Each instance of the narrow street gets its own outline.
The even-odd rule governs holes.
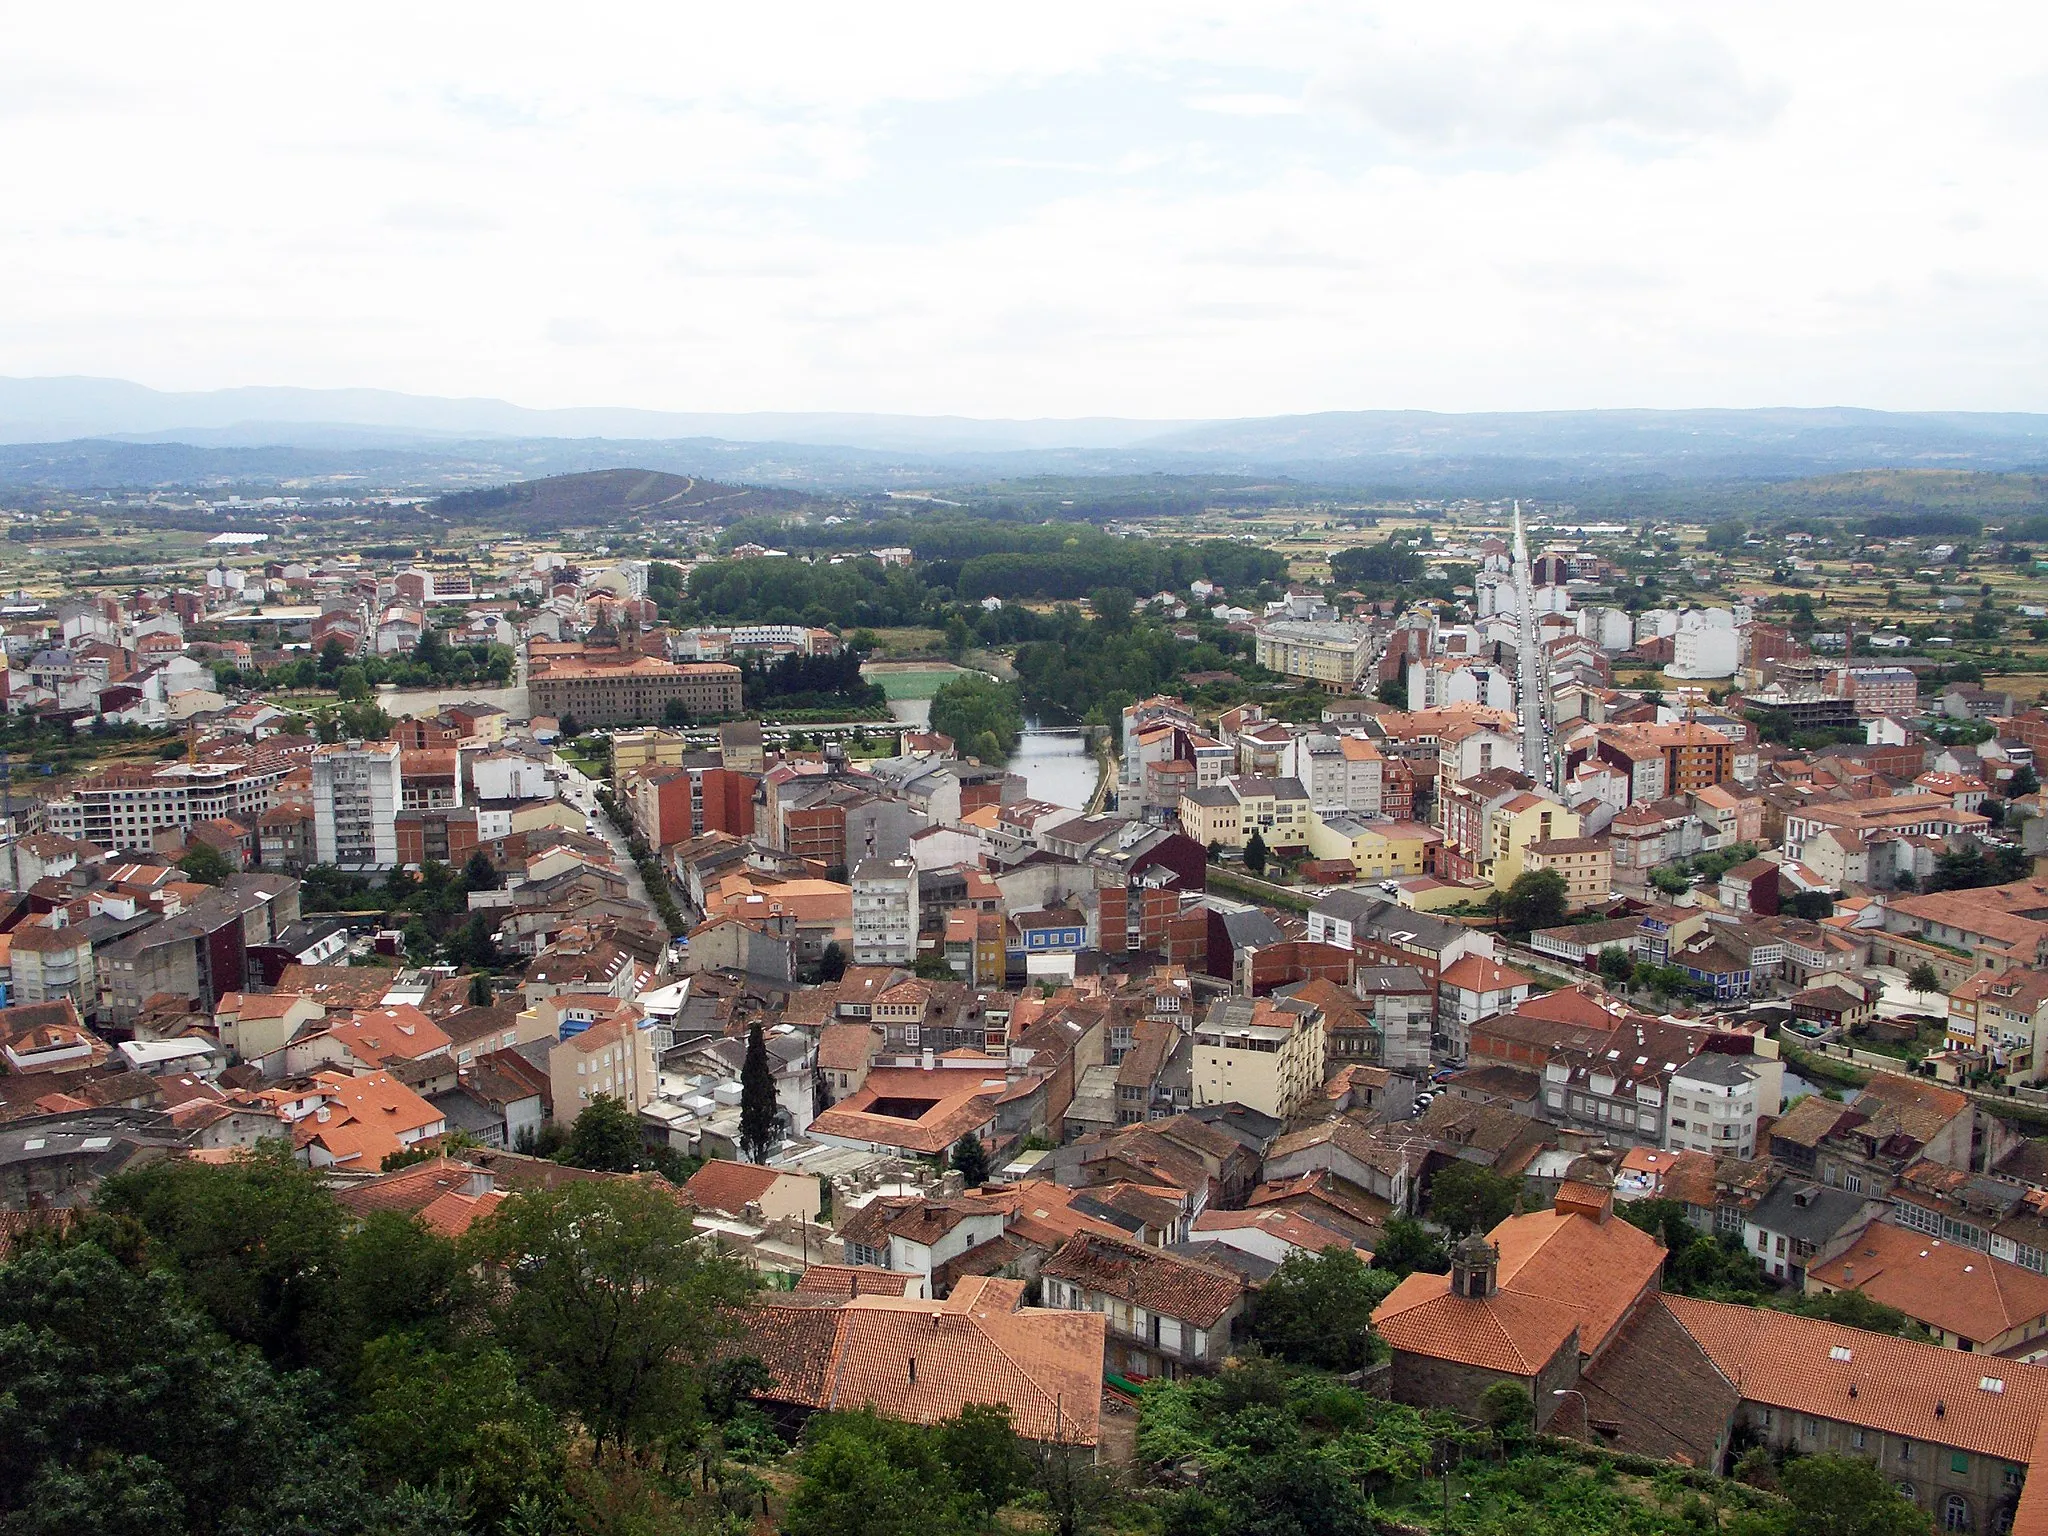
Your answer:
[[[629,851],[625,835],[612,825],[596,797],[597,784],[557,752],[552,759],[552,765],[563,777],[563,797],[584,814],[593,833],[603,838],[613,850],[626,877],[630,898],[653,914],[654,910],[645,882]]]

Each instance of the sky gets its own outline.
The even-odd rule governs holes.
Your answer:
[[[1383,408],[1466,410],[1789,405],[2048,411],[2048,8],[2027,4],[1759,4],[1293,3],[775,4],[12,5],[0,62],[0,375],[96,374],[177,390],[271,383],[501,397],[524,405],[1184,418]]]

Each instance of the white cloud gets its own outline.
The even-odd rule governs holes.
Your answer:
[[[1467,409],[1589,405],[1815,403],[2048,409],[2048,285],[2034,256],[2048,241],[2048,134],[2021,131],[2048,25],[2030,9],[1924,24],[1848,6],[1611,7],[1094,4],[1057,0],[1018,16],[924,7],[362,9],[91,13],[49,6],[13,15],[0,104],[0,374],[101,373],[179,389],[250,383],[371,385],[553,405],[1181,416],[1385,406]]]
[[[1629,23],[1610,29],[1559,36],[1534,31],[1469,33],[1451,39],[1378,38],[1353,59],[1319,77],[1315,94],[1355,111],[1371,124],[1401,139],[1433,148],[1499,147],[1540,150],[1581,134],[1619,134],[1656,142],[1684,142],[1725,133],[1748,134],[1762,129],[1784,104],[1786,93],[1779,85],[1750,77],[1726,43],[1691,27],[1654,31]]]

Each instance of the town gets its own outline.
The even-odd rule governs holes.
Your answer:
[[[832,501],[508,532],[456,495],[388,504],[218,503],[227,533],[141,505],[27,506],[5,550],[0,1296],[87,1287],[152,1346],[192,1309],[272,1371],[320,1370],[366,1404],[357,1478],[415,1489],[436,1529],[557,1529],[568,1448],[700,1461],[728,1516],[820,1536],[860,1530],[876,1457],[921,1521],[985,1520],[1020,1497],[1065,1536],[1101,1528],[1452,1529],[1472,1501],[1539,1530],[1561,1501],[1608,1529],[1685,1500],[1695,1529],[1787,1530],[1861,1497],[1943,1530],[1997,1532],[2048,1519],[2048,1303],[2048,810],[2035,769],[2048,716],[2015,654],[2048,587],[2016,527],[1964,539],[1850,525],[1584,523],[1559,504],[1489,501],[1014,524]],[[625,1320],[642,1376],[589,1360],[589,1276],[666,1302]],[[269,1462],[227,1463],[303,1498],[318,1422],[297,1404]],[[479,1425],[518,1436],[524,1472],[478,1447]],[[151,1258],[94,1270],[80,1255],[126,1244]],[[449,1427],[436,1446],[405,1445],[404,1415]],[[181,1277],[177,1299],[142,1294],[150,1263]]]

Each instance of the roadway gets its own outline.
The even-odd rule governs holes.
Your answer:
[[[1517,500],[1513,509],[1513,579],[1516,591],[1520,629],[1518,649],[1518,696],[1521,719],[1524,769],[1542,788],[1553,788],[1546,729],[1545,674],[1533,604],[1533,581],[1521,509]]]
[[[553,756],[551,765],[561,777],[562,796],[584,814],[590,830],[610,846],[626,879],[630,898],[647,909],[651,918],[655,915],[653,904],[637,863],[632,858],[624,834],[614,827],[596,798],[597,784],[558,752]]]

